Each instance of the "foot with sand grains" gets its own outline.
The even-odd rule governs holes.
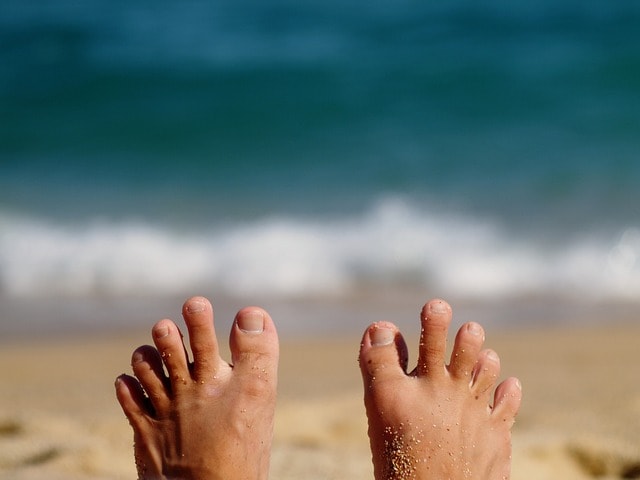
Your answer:
[[[211,305],[204,297],[194,297],[184,303],[183,315],[188,331],[193,360],[189,362],[179,328],[171,320],[162,320],[153,327],[152,334],[155,346],[141,346],[133,352],[132,361],[134,377],[123,375],[116,380],[116,396],[134,431],[134,452],[139,479],[224,480],[265,480],[268,475],[277,382],[278,340],[273,322],[265,311],[256,307],[243,308],[236,316],[230,335],[231,365],[220,358]]]
[[[421,313],[422,325],[417,368],[407,374],[407,347],[396,326],[387,322],[374,323],[366,331],[362,341],[359,359],[365,388],[365,404],[369,425],[369,435],[376,480],[463,480],[504,480],[510,477],[511,451],[511,429],[521,402],[521,389],[518,379],[508,378],[494,389],[500,370],[500,362],[495,352],[481,349],[484,339],[484,330],[475,322],[463,325],[458,332],[449,365],[445,365],[446,336],[452,316],[451,307],[442,300],[432,300],[424,306]]]

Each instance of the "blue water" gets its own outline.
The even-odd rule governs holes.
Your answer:
[[[361,0],[132,2],[95,0],[82,2],[5,0],[0,8],[0,298],[120,298],[146,294],[219,291],[248,297],[257,293],[285,300],[309,296],[342,297],[362,290],[418,288],[464,299],[489,301],[535,297],[640,302],[640,4],[634,1],[536,1],[366,2]]]

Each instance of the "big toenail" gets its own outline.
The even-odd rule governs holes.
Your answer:
[[[240,329],[245,332],[250,333],[261,333],[264,328],[264,316],[262,312],[255,310],[245,312],[237,317],[237,324]]]
[[[370,331],[371,344],[374,346],[381,346],[388,345],[392,343],[395,337],[395,332],[389,328],[374,326]]]
[[[204,311],[206,307],[206,306],[205,302],[201,299],[193,299],[187,304],[186,309],[188,313],[199,313]]]

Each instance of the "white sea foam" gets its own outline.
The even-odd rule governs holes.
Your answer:
[[[317,294],[328,295],[348,294],[352,289],[372,287],[436,286],[439,292],[474,299],[488,299],[550,294],[560,297],[640,300],[640,229],[630,226],[606,236],[602,234],[569,238],[561,242],[542,242],[512,233],[502,225],[488,219],[442,214],[435,210],[418,210],[400,199],[386,198],[363,214],[330,218],[312,217],[272,217],[195,231],[181,231],[157,224],[129,221],[115,222],[95,221],[80,225],[67,225],[36,218],[0,214],[0,293],[10,297],[166,294],[194,291],[223,291],[234,294],[258,293],[286,297]]]

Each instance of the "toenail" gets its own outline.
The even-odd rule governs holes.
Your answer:
[[[186,307],[187,312],[190,313],[198,313],[202,312],[206,309],[206,305],[204,301],[202,299],[196,298],[191,300],[190,300]]]
[[[144,357],[142,353],[138,351],[135,351],[132,356],[132,364],[137,364],[142,362],[143,360],[144,362]]]
[[[388,345],[392,343],[395,337],[395,332],[389,328],[374,326],[370,331],[370,337],[372,346],[381,346]]]
[[[163,338],[169,335],[169,330],[168,326],[164,325],[160,325],[156,327],[155,327],[153,331],[153,333],[154,337],[158,339]]]
[[[474,322],[470,322],[467,326],[467,331],[471,334],[475,336],[479,336],[483,333],[482,327],[478,324]]]
[[[438,301],[430,304],[430,311],[433,313],[440,314],[444,314],[448,312],[448,310],[446,304],[442,301]]]
[[[243,331],[249,333],[261,333],[264,329],[264,315],[261,311],[253,310],[252,311],[244,312],[238,316],[236,321],[239,328]]]
[[[492,350],[488,350],[486,354],[487,358],[495,362],[499,362],[499,358],[498,354],[494,351]]]
[[[522,386],[520,380],[516,378],[515,381],[516,387],[520,390],[522,390]]]

